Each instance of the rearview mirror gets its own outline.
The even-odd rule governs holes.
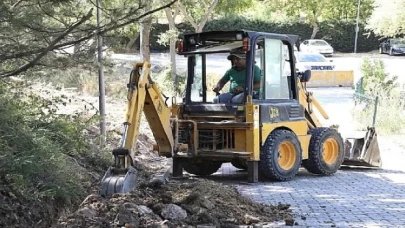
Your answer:
[[[311,72],[310,70],[306,70],[302,73],[301,74],[300,81],[303,82],[308,82],[310,80],[311,76]]]

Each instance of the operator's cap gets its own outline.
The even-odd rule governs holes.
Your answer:
[[[246,54],[240,49],[234,49],[230,51],[230,55],[228,55],[227,59],[230,60],[234,59],[235,58],[245,59],[246,58]]]

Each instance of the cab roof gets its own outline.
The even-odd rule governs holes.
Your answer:
[[[273,37],[277,39],[286,40],[290,42],[294,45],[297,41],[299,37],[298,35],[273,33],[261,32],[246,30],[232,30],[226,31],[223,30],[219,31],[209,31],[198,33],[185,34],[183,37],[183,50],[182,55],[190,54],[203,53],[221,53],[228,52],[234,49],[242,47],[243,43],[242,42],[244,38],[248,38],[252,39],[262,35]]]

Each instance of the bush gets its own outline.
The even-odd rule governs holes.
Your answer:
[[[89,153],[95,149],[91,147],[84,134],[84,130],[92,121],[84,123],[80,115],[68,116],[56,115],[57,105],[63,103],[62,98],[56,98],[52,100],[46,100],[26,91],[22,90],[26,85],[16,87],[0,82],[0,183],[10,186],[23,199],[45,202],[56,207],[70,206],[79,203],[88,193],[88,185],[83,183],[90,181],[84,178],[74,163],[80,158],[87,157],[90,161],[92,156],[101,158],[102,153]],[[106,161],[101,163],[103,159],[99,159],[98,166],[107,165]]]
[[[403,101],[400,98],[400,87],[396,81],[398,77],[394,76],[390,77],[385,71],[385,66],[381,60],[370,61],[367,57],[363,62],[362,66],[363,78],[362,89],[365,96],[370,99],[357,98],[357,103],[353,111],[353,115],[359,128],[364,129],[372,124],[372,120],[375,108],[375,98],[378,96],[377,110],[375,126],[378,133],[387,135],[396,134],[401,134],[405,133],[403,129],[405,129],[405,113]]]

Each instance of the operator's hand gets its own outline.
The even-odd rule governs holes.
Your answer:
[[[213,91],[217,93],[220,91],[220,88],[217,86],[213,88]]]

